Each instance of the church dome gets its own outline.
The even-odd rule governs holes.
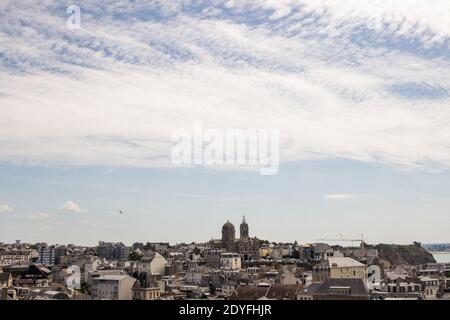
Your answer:
[[[234,241],[235,237],[235,230],[234,226],[231,222],[227,221],[223,226],[222,229],[222,240],[223,242]]]

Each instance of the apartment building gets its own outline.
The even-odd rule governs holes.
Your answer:
[[[329,278],[356,278],[367,279],[367,266],[351,258],[347,257],[343,257],[337,258],[331,257],[327,260],[317,265],[313,268],[313,282],[322,282]]]

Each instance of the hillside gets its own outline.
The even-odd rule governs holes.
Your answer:
[[[379,244],[371,247],[378,249],[379,258],[380,262],[384,264],[387,267],[394,265],[419,265],[429,263],[434,263],[436,262],[433,256],[425,249],[417,245],[407,245],[385,244]]]

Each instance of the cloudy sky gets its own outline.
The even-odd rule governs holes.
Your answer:
[[[446,0],[360,0],[156,1],[132,0],[78,1],[36,0],[0,1],[0,241],[14,240],[93,244],[99,240],[136,241],[201,241],[220,236],[220,227],[228,218],[237,226],[245,212],[252,236],[278,241],[310,242],[339,235],[358,237],[363,233],[369,242],[450,242],[450,121],[450,3]],[[261,176],[250,168],[178,168],[171,163],[171,134],[179,128],[191,128],[195,120],[212,129],[243,128],[280,129],[280,170],[277,176]],[[68,6],[75,4],[81,8],[81,29],[67,28]]]

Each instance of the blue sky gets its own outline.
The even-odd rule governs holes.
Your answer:
[[[200,241],[220,236],[220,226],[228,218],[237,225],[245,212],[253,234],[269,240],[311,242],[319,238],[335,237],[340,233],[356,238],[363,232],[370,242],[447,242],[449,231],[450,97],[449,2],[441,0],[364,1],[360,0],[274,1],[81,1],[81,30],[68,30],[66,8],[74,2],[42,0],[38,1],[1,1],[0,14],[0,241],[16,240],[95,244],[98,240],[145,241]],[[241,168],[178,168],[170,161],[171,133],[180,128],[190,128],[196,120],[213,129],[242,128],[280,129],[280,174],[269,177]],[[127,214],[117,215],[119,208]]]

